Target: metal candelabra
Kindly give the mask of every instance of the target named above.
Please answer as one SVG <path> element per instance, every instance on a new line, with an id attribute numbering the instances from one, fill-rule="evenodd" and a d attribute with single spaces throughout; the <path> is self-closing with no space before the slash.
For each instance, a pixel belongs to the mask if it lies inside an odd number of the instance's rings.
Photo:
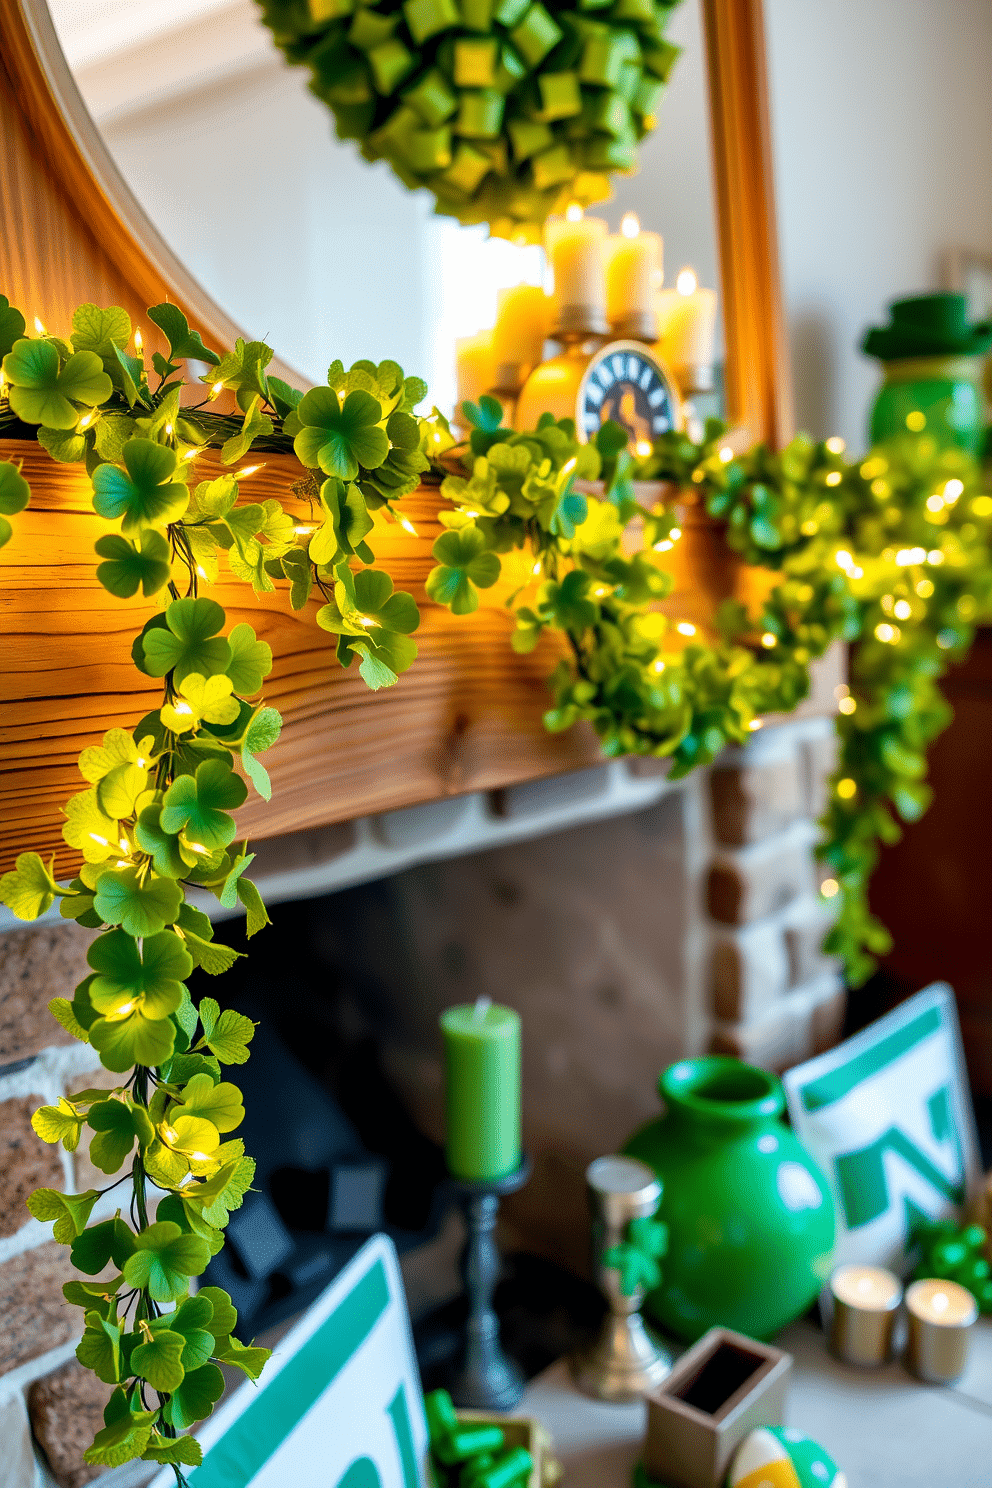
<path id="1" fill-rule="evenodd" d="M 448 1384 L 455 1405 L 468 1408 L 502 1411 L 511 1410 L 520 1400 L 525 1384 L 523 1373 L 502 1349 L 499 1337 L 499 1323 L 492 1304 L 501 1266 L 495 1231 L 500 1198 L 520 1189 L 530 1176 L 531 1162 L 525 1157 L 516 1172 L 500 1180 L 453 1181 L 466 1222 L 467 1236 L 461 1259 L 461 1273 L 468 1300 L 468 1312 L 463 1343 Z"/>

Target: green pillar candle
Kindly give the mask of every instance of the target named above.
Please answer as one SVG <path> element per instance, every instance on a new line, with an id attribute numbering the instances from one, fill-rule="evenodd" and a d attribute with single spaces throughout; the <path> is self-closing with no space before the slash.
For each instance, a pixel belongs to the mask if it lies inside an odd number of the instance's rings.
<path id="1" fill-rule="evenodd" d="M 521 1090 L 520 1018 L 516 1012 L 481 999 L 474 1005 L 450 1007 L 440 1018 L 446 1058 L 446 1157 L 449 1170 L 455 1178 L 472 1181 L 501 1179 L 515 1172 L 521 1164 L 520 1112 Z"/>

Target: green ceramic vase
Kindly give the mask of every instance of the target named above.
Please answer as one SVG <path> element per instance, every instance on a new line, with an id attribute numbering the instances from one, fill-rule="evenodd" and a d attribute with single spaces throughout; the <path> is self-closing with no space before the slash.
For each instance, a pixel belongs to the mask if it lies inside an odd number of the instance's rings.
<path id="1" fill-rule="evenodd" d="M 833 1204 L 822 1173 L 782 1119 L 785 1101 L 780 1081 L 773 1074 L 726 1057 L 711 1056 L 677 1062 L 659 1076 L 659 1090 L 667 1110 L 638 1131 L 623 1150 L 650 1165 L 663 1181 L 664 1193 L 658 1216 L 669 1225 L 669 1244 L 661 1287 L 646 1299 L 645 1310 L 663 1329 L 692 1342 L 716 1324 L 765 1340 L 810 1307 L 829 1274 L 834 1234 Z"/>

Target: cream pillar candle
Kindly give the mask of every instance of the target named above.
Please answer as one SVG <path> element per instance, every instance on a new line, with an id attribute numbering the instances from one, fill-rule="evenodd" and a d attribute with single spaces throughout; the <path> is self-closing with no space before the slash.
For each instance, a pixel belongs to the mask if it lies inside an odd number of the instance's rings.
<path id="1" fill-rule="evenodd" d="M 614 332 L 620 336 L 631 336 L 654 341 L 658 333 L 655 300 L 663 281 L 662 259 L 663 243 L 659 234 L 641 230 L 636 214 L 628 213 L 622 218 L 620 235 L 607 238 L 606 255 L 606 295 L 607 317 Z"/>
<path id="2" fill-rule="evenodd" d="M 688 267 L 679 272 L 675 290 L 661 290 L 655 298 L 658 317 L 658 350 L 681 384 L 683 393 L 705 391 L 713 386 L 713 368 L 717 302 L 715 290 L 700 288 L 694 271 Z"/>
<path id="3" fill-rule="evenodd" d="M 511 390 L 520 386 L 532 368 L 541 362 L 550 324 L 550 299 L 539 286 L 522 284 L 498 291 L 497 314 L 492 340 L 495 386 Z"/>
<path id="4" fill-rule="evenodd" d="M 471 336 L 457 339 L 455 344 L 456 356 L 456 381 L 457 393 L 455 413 L 456 420 L 461 426 L 465 426 L 460 414 L 461 405 L 465 401 L 478 402 L 479 397 L 494 384 L 493 330 L 483 330 Z"/>
<path id="5" fill-rule="evenodd" d="M 601 219 L 584 216 L 580 207 L 570 206 L 564 218 L 550 218 L 545 229 L 545 243 L 554 283 L 553 295 L 552 334 L 607 334 L 604 250 L 607 224 Z"/>

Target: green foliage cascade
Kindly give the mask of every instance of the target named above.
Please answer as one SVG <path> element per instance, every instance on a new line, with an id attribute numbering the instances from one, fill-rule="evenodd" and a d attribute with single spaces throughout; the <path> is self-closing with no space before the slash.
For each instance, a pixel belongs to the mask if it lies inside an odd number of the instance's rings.
<path id="1" fill-rule="evenodd" d="M 232 575 L 262 594 L 288 582 L 293 608 L 303 609 L 312 591 L 325 600 L 316 621 L 338 637 L 338 655 L 374 688 L 392 685 L 416 656 L 417 605 L 373 565 L 371 511 L 395 517 L 393 504 L 414 489 L 430 463 L 421 446 L 452 441 L 413 412 L 427 388 L 391 362 L 330 366 L 327 386 L 302 395 L 266 372 L 273 352 L 261 343 L 240 341 L 224 358 L 205 347 L 176 306 L 161 304 L 148 312 L 171 346 L 147 367 L 124 310 L 81 306 L 68 336 L 25 336 L 24 316 L 0 302 L 4 398 L 0 396 L 0 435 L 36 438 L 56 461 L 86 464 L 95 513 L 120 527 L 96 542 L 96 579 L 115 597 L 157 599 L 161 606 L 133 640 L 132 659 L 142 674 L 162 681 L 162 701 L 130 731 L 114 727 L 78 757 L 83 788 L 66 803 L 63 837 L 83 858 L 78 877 L 62 883 L 36 852 L 22 853 L 0 882 L 0 898 L 20 919 L 34 919 L 58 901 L 61 915 L 100 932 L 88 951 L 89 972 L 70 998 L 55 998 L 49 1009 L 67 1031 L 91 1047 L 118 1082 L 42 1106 L 32 1121 L 39 1138 L 74 1151 L 86 1133 L 91 1161 L 111 1182 L 77 1195 L 41 1188 L 28 1201 L 32 1215 L 50 1223 L 82 1278 L 64 1286 L 67 1301 L 83 1309 L 84 1330 L 76 1358 L 111 1388 L 103 1425 L 85 1461 L 112 1468 L 135 1458 L 172 1465 L 179 1485 L 203 1454 L 187 1429 L 210 1414 L 223 1389 L 222 1363 L 257 1379 L 269 1352 L 238 1341 L 231 1299 L 217 1287 L 189 1288 L 223 1244 L 223 1229 L 253 1182 L 254 1164 L 235 1133 L 245 1114 L 240 1092 L 223 1068 L 246 1062 L 255 1024 L 207 996 L 194 1003 L 186 984 L 195 966 L 212 976 L 226 971 L 241 954 L 215 940 L 210 916 L 188 901 L 188 889 L 211 892 L 225 908 L 244 907 L 249 937 L 269 922 L 261 896 L 245 872 L 253 860 L 232 816 L 252 788 L 267 801 L 270 779 L 258 757 L 280 737 L 281 716 L 260 697 L 273 652 L 246 622 L 229 628 L 223 607 L 202 592 L 217 576 L 222 555 Z M 196 483 L 195 458 L 208 445 L 220 448 L 222 463 L 236 467 L 252 449 L 295 449 L 302 463 L 297 494 L 309 497 L 316 520 L 298 525 L 277 499 L 242 500 L 244 469 Z M 0 547 L 8 541 L 31 492 L 16 464 L 0 460 Z M 180 406 L 187 357 L 208 364 L 199 402 Z M 223 388 L 233 391 L 239 415 L 219 418 L 209 406 Z"/>
<path id="2" fill-rule="evenodd" d="M 537 242 L 544 218 L 574 201 L 587 205 L 611 196 L 610 174 L 636 171 L 638 144 L 653 127 L 671 69 L 680 51 L 665 35 L 675 0 L 404 0 L 259 0 L 263 19 L 288 60 L 309 67 L 311 91 L 332 110 L 339 138 L 357 140 L 367 161 L 384 160 L 408 189 L 425 187 L 435 195 L 436 211 L 467 223 L 488 223 L 494 235 Z"/>

